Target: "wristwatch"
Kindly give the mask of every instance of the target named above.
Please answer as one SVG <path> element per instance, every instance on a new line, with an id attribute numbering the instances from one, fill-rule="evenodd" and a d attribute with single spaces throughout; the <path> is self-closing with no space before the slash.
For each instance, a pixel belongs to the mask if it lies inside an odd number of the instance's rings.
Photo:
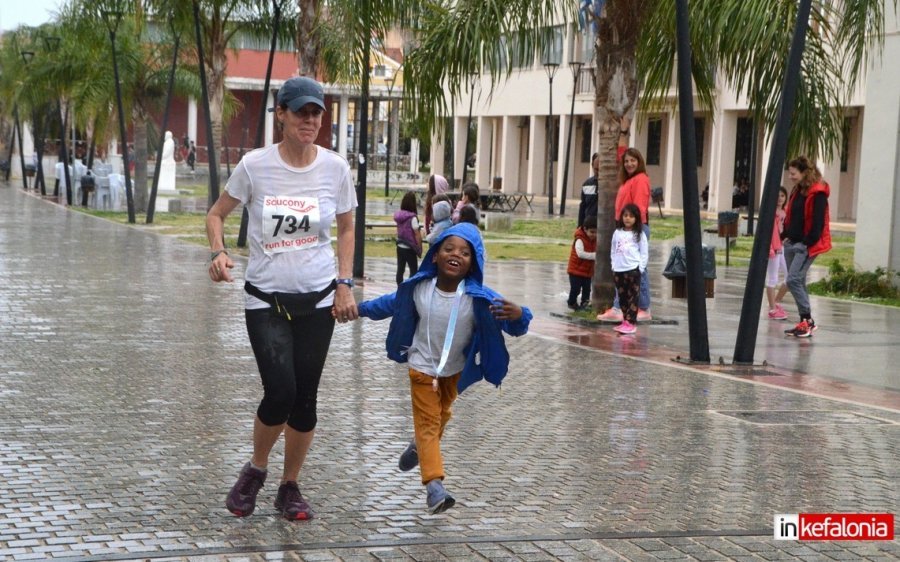
<path id="1" fill-rule="evenodd" d="M 335 280 L 338 285 L 345 285 L 349 287 L 351 290 L 354 286 L 355 284 L 353 278 L 339 278 Z"/>

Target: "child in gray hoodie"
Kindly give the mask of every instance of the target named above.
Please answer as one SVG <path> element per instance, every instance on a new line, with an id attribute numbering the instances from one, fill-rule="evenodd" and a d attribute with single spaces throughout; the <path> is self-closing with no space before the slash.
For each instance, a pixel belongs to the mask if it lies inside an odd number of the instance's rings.
<path id="1" fill-rule="evenodd" d="M 441 233 L 452 225 L 451 214 L 452 216 L 452 208 L 448 200 L 440 200 L 433 203 L 433 215 L 434 223 L 429 234 L 426 238 L 427 242 L 431 244 L 439 237 Z"/>

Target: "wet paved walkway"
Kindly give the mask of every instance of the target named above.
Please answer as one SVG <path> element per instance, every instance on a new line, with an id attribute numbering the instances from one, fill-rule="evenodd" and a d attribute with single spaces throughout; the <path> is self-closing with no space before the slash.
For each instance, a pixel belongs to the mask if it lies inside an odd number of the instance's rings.
<path id="1" fill-rule="evenodd" d="M 664 299 L 658 283 L 654 315 L 680 323 L 651 325 L 636 338 L 614 338 L 608 329 L 567 324 L 549 314 L 563 310 L 564 272 L 548 264 L 492 263 L 486 274 L 491 285 L 536 309 L 534 334 L 510 340 L 511 373 L 501 392 L 482 383 L 463 393 L 445 438 L 449 487 L 458 506 L 443 515 L 427 515 L 417 475 L 397 472 L 396 459 L 412 429 L 404 369 L 384 359 L 383 343 L 388 324 L 365 321 L 337 327 L 320 394 L 320 430 L 300 483 L 319 515 L 309 523 L 284 522 L 270 506 L 276 486 L 265 486 L 255 515 L 237 520 L 222 507 L 224 495 L 250 451 L 251 417 L 259 396 L 258 377 L 243 327 L 240 285 L 213 286 L 205 275 L 206 249 L 72 212 L 0 184 L 0 560 L 50 559 L 63 560 L 469 560 L 760 560 L 897 559 L 899 543 L 801 543 L 772 541 L 772 519 L 777 512 L 899 512 L 900 404 L 894 397 L 898 316 L 882 308 L 814 301 L 822 327 L 810 342 L 761 336 L 759 355 L 784 373 L 741 377 L 673 364 L 670 357 L 687 349 L 684 303 Z M 723 290 L 709 303 L 713 354 L 730 354 L 736 321 L 735 298 Z M 364 297 L 375 296 L 390 288 L 391 260 L 371 260 Z M 719 284 L 724 288 L 741 283 L 730 271 Z"/>

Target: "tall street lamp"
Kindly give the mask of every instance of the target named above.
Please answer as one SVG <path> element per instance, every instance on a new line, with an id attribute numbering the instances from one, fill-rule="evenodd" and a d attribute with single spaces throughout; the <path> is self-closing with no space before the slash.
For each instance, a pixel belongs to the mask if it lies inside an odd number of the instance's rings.
<path id="1" fill-rule="evenodd" d="M 129 224 L 134 224 L 136 220 L 129 165 L 129 153 L 127 141 L 127 134 L 122 97 L 121 87 L 117 63 L 117 59 L 115 47 L 116 33 L 123 17 L 123 12 L 119 10 L 102 10 L 101 13 L 109 32 L 114 73 L 119 124 L 119 130 L 122 146 L 122 151 L 128 219 Z"/>
<path id="2" fill-rule="evenodd" d="M 37 158 L 35 174 L 35 189 L 39 189 L 42 196 L 46 196 L 46 185 L 43 173 L 43 143 L 42 134 L 38 129 L 38 123 L 35 109 L 32 103 L 32 135 Z M 21 51 L 21 55 L 26 66 L 29 66 L 35 55 L 35 51 Z"/>
<path id="3" fill-rule="evenodd" d="M 389 197 L 389 182 L 390 166 L 392 139 L 392 92 L 399 74 L 399 69 L 393 73 L 392 77 L 388 82 L 387 86 L 388 90 L 388 98 L 387 102 L 388 106 L 387 117 L 387 149 L 385 171 L 385 197 Z"/>
<path id="4" fill-rule="evenodd" d="M 577 94 L 580 72 L 585 63 L 578 61 L 571 61 L 569 64 L 573 77 L 573 86 L 571 104 L 569 118 L 569 125 L 565 155 L 564 173 L 562 183 L 562 189 L 560 205 L 560 216 L 565 215 L 566 198 L 568 186 L 568 175 L 569 169 L 572 134 L 574 127 L 574 112 L 575 98 Z"/>
<path id="5" fill-rule="evenodd" d="M 61 107 L 62 103 L 61 99 L 57 98 L 57 115 L 60 128 L 60 145 L 58 154 L 59 160 L 63 165 L 66 195 L 66 199 L 67 205 L 72 206 L 72 187 L 68 159 L 66 143 L 66 127 Z M 57 52 L 61 41 L 59 37 L 53 36 L 43 36 L 46 50 L 52 54 Z M 58 189 L 56 189 L 54 195 L 59 196 Z"/>
<path id="6" fill-rule="evenodd" d="M 546 71 L 549 82 L 549 107 L 547 123 L 547 150 L 548 172 L 548 215 L 554 215 L 554 207 L 553 203 L 554 195 L 553 166 L 553 112 L 552 107 L 553 79 L 560 65 L 558 62 L 547 60 L 543 65 Z"/>

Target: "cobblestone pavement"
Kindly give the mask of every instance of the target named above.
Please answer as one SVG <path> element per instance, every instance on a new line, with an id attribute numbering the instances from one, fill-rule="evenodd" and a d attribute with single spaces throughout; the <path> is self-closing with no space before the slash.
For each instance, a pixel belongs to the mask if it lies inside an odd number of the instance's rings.
<path id="1" fill-rule="evenodd" d="M 439 560 L 462 559 L 505 560 L 887 560 L 900 558 L 898 543 L 803 543 L 772 540 L 773 514 L 805 512 L 898 512 L 900 409 L 852 404 L 772 386 L 753 384 L 672 364 L 643 361 L 544 335 L 510 339 L 511 373 L 501 390 L 477 384 L 461 396 L 444 440 L 449 487 L 459 503 L 444 515 L 427 515 L 417 473 L 399 473 L 396 461 L 412 431 L 405 370 L 383 358 L 387 321 L 337 326 L 320 393 L 318 434 L 299 484 L 319 515 L 312 522 L 285 522 L 271 506 L 276 486 L 271 482 L 262 490 L 256 514 L 240 520 L 223 509 L 224 496 L 249 453 L 252 418 L 261 390 L 244 329 L 239 284 L 214 286 L 205 275 L 205 249 L 76 213 L 0 184 L 0 560 Z M 390 286 L 371 282 L 358 296 L 373 297 Z M 276 474 L 282 460 L 278 452 L 271 461 Z"/>

